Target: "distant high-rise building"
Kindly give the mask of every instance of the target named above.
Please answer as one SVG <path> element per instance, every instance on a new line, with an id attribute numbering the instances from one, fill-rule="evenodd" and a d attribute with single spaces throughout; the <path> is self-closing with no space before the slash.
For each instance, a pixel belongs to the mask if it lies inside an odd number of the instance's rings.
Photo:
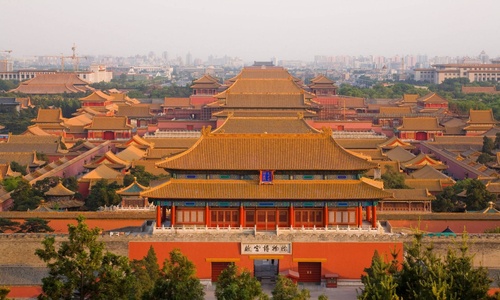
<path id="1" fill-rule="evenodd" d="M 186 66 L 192 66 L 192 56 L 190 52 L 188 52 L 186 56 Z"/>
<path id="2" fill-rule="evenodd" d="M 0 72 L 12 72 L 13 70 L 13 62 L 8 60 L 0 60 Z"/>
<path id="3" fill-rule="evenodd" d="M 162 55 L 162 59 L 166 62 L 170 61 L 169 60 L 169 56 L 167 51 L 163 51 Z"/>
<path id="4" fill-rule="evenodd" d="M 479 56 L 479 60 L 484 64 L 488 63 L 489 61 L 489 56 L 485 53 L 484 49 L 480 54 Z"/>

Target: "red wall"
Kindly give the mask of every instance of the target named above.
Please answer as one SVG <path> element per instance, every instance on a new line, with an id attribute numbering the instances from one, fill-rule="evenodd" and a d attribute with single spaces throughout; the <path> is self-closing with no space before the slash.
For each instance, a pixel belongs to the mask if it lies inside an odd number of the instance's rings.
<path id="1" fill-rule="evenodd" d="M 391 250 L 396 249 L 399 253 L 399 258 L 401 262 L 403 246 L 401 242 L 392 242 L 388 243 L 378 242 L 318 242 L 314 243 L 292 243 L 292 255 L 283 255 L 279 262 L 280 272 L 289 269 L 298 271 L 298 260 L 322 261 L 322 275 L 329 273 L 338 273 L 340 279 L 359 279 L 365 268 L 370 266 L 374 251 L 378 250 L 379 254 L 390 259 Z M 129 242 L 129 259 L 142 259 L 147 253 L 151 244 L 154 248 L 161 266 L 171 250 L 178 248 L 195 264 L 197 269 L 197 276 L 201 279 L 211 279 L 211 259 L 229 259 L 240 259 L 235 262 L 237 266 L 245 268 L 253 272 L 253 261 L 249 255 L 240 255 L 240 242 Z"/>

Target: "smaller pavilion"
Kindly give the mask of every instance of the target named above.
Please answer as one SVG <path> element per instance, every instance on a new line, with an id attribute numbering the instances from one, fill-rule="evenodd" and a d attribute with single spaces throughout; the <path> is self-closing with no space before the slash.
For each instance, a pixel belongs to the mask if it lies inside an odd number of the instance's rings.
<path id="1" fill-rule="evenodd" d="M 47 202 L 45 202 L 45 206 L 53 210 L 77 210 L 81 208 L 85 202 L 74 199 L 75 192 L 72 191 L 65 187 L 60 180 L 57 185 L 51 188 L 44 194 L 46 198 Z"/>
<path id="2" fill-rule="evenodd" d="M 140 207 L 138 208 L 146 207 L 150 205 L 148 200 L 140 195 L 140 193 L 149 189 L 149 187 L 146 187 L 138 183 L 136 177 L 134 177 L 134 181 L 128 186 L 118 190 L 116 192 L 122 199 L 121 206 L 124 207 Z"/>

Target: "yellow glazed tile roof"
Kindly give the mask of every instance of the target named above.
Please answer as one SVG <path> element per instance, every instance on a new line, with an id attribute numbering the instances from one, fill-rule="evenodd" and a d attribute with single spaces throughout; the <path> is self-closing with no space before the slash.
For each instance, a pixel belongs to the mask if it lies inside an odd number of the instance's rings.
<path id="1" fill-rule="evenodd" d="M 265 200 L 279 199 L 286 200 L 362 200 L 377 199 L 391 197 L 390 193 L 358 180 L 275 180 L 272 185 L 261 185 L 258 181 L 244 180 L 207 180 L 185 179 L 172 179 L 161 185 L 141 193 L 141 196 L 150 198 L 163 199 L 232 199 Z"/>
<path id="2" fill-rule="evenodd" d="M 214 131 L 214 133 L 311 133 L 309 132 L 319 133 L 319 131 L 313 128 L 306 123 L 304 119 L 297 117 L 237 117 L 229 116 L 221 126 Z"/>
<path id="3" fill-rule="evenodd" d="M 331 136 L 331 131 L 321 134 L 210 134 L 210 128 L 205 128 L 202 136 L 195 145 L 185 152 L 167 159 L 157 164 L 158 166 L 166 169 L 197 170 L 336 170 L 355 171 L 366 170 L 377 167 L 377 164 L 368 161 L 351 154 L 337 144 Z"/>

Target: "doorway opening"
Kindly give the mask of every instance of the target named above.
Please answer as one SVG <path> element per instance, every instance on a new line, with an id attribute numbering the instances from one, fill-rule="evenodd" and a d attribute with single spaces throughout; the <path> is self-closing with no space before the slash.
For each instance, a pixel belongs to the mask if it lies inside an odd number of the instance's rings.
<path id="1" fill-rule="evenodd" d="M 279 270 L 279 259 L 265 259 L 259 260 L 255 259 L 254 262 L 254 277 L 258 279 L 262 283 L 275 283 Z"/>

